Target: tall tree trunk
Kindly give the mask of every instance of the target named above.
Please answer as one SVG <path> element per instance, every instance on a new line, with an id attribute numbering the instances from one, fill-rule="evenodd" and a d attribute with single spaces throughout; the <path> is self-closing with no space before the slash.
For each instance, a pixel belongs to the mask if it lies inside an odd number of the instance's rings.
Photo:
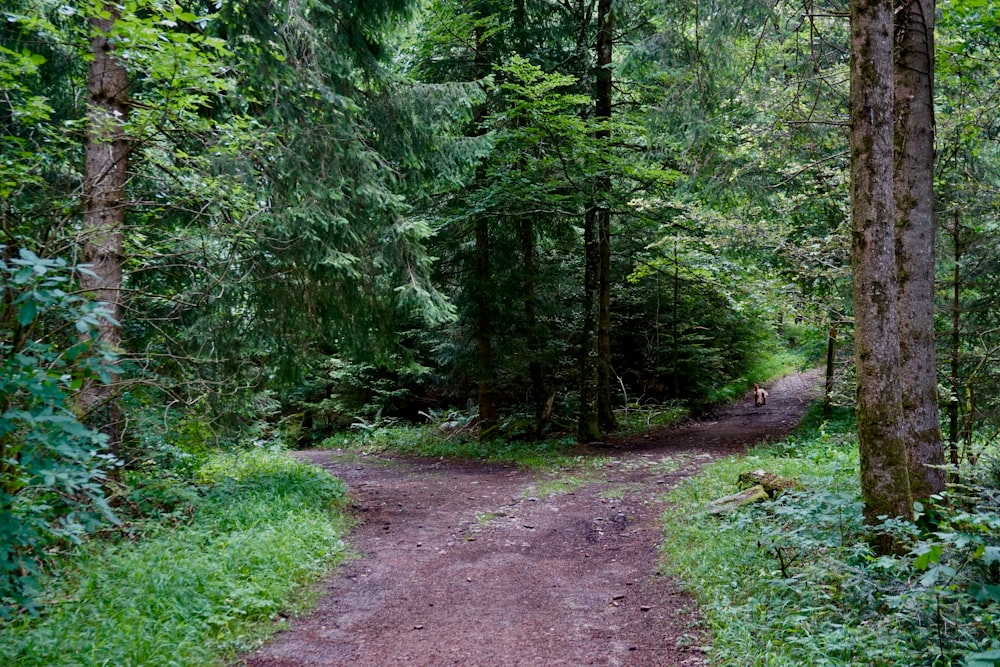
<path id="1" fill-rule="evenodd" d="M 544 372 L 541 356 L 542 341 L 538 330 L 535 255 L 535 226 L 531 215 L 523 215 L 519 221 L 519 228 L 522 257 L 524 313 L 524 338 L 527 348 L 530 401 L 533 405 L 535 422 L 534 433 L 535 438 L 540 438 L 551 413 L 551 401 L 547 400 Z M 525 0 L 515 0 L 513 12 L 513 33 L 519 55 L 528 57 L 528 18 Z M 523 170 L 525 166 L 523 159 L 517 166 Z M 523 119 L 518 119 L 519 125 L 524 123 Z"/>
<path id="2" fill-rule="evenodd" d="M 963 246 L 960 223 L 959 212 L 955 210 L 952 233 L 953 257 L 954 262 L 951 313 L 950 350 L 950 382 L 952 393 L 949 403 L 949 443 L 950 463 L 957 469 L 959 462 L 959 398 L 961 394 L 960 363 L 961 323 L 961 264 L 963 260 Z M 951 481 L 958 482 L 956 471 Z"/>
<path id="3" fill-rule="evenodd" d="M 492 275 L 489 222 L 484 216 L 475 219 L 475 264 L 473 292 L 476 346 L 477 395 L 479 418 L 479 438 L 489 437 L 498 422 L 495 403 L 495 357 L 493 349 Z M 475 34 L 474 68 L 478 77 L 484 76 L 488 70 L 487 49 L 485 30 L 481 27 L 476 27 Z M 473 113 L 474 130 L 478 135 L 484 132 L 482 124 L 487 111 L 485 103 L 478 106 Z M 477 8 L 476 17 L 483 17 L 483 8 Z"/>
<path id="4" fill-rule="evenodd" d="M 107 18 L 94 18 L 90 21 L 94 34 L 91 44 L 91 59 L 87 73 L 87 127 L 83 185 L 83 219 L 81 239 L 83 262 L 91 265 L 91 274 L 81 274 L 81 287 L 99 301 L 106 303 L 115 322 L 102 318 L 98 331 L 100 340 L 113 349 L 120 348 L 121 338 L 117 322 L 121 322 L 122 302 L 121 293 L 123 274 L 122 270 L 128 146 L 123 124 L 129 112 L 128 81 L 126 70 L 114 55 L 114 45 L 108 37 L 118 15 L 114 5 L 105 5 L 103 9 L 111 15 Z M 120 441 L 120 409 L 117 398 L 117 390 L 113 385 L 90 382 L 80 392 L 80 407 L 108 438 L 111 451 L 116 452 Z"/>
<path id="5" fill-rule="evenodd" d="M 857 371 L 857 414 L 861 469 L 861 483 L 865 520 L 870 524 L 877 524 L 880 516 L 912 518 L 912 507 L 905 445 L 902 433 L 902 405 L 899 384 L 899 352 L 893 190 L 893 9 L 891 0 L 851 0 L 851 64 L 850 68 L 852 260 L 853 301 L 855 316 L 855 348 Z M 890 539 L 878 538 L 875 545 L 883 553 L 894 548 Z"/>
<path id="6" fill-rule="evenodd" d="M 600 440 L 602 436 L 597 406 L 597 354 L 596 315 L 598 291 L 597 281 L 598 249 L 596 211 L 594 207 L 587 207 L 584 223 L 584 248 L 585 260 L 583 294 L 583 312 L 579 362 L 580 400 L 577 431 L 578 442 L 589 442 Z"/>
<path id="7" fill-rule="evenodd" d="M 671 359 L 672 369 L 671 373 L 672 385 L 672 397 L 676 400 L 681 399 L 680 390 L 680 337 L 679 314 L 680 290 L 679 259 L 678 241 L 675 235 L 673 242 L 673 271 L 671 315 Z"/>
<path id="8" fill-rule="evenodd" d="M 611 193 L 611 183 L 608 160 L 601 160 L 601 171 L 595 180 L 596 220 L 598 239 L 598 312 L 597 335 L 598 373 L 598 412 L 600 425 L 603 431 L 614 430 L 617 426 L 611 395 L 611 306 L 610 297 L 611 215 L 608 201 Z M 595 96 L 595 116 L 599 123 L 610 123 L 612 111 L 612 81 L 611 68 L 613 41 L 613 16 L 611 12 L 611 0 L 598 0 L 597 64 Z M 607 145 L 610 141 L 610 128 L 603 127 L 597 130 L 596 136 L 601 150 L 607 150 Z"/>
<path id="9" fill-rule="evenodd" d="M 933 93 L 934 43 L 934 0 L 899 0 L 895 15 L 895 163 L 894 186 L 898 280 L 899 284 L 900 372 L 903 412 L 903 436 L 907 444 L 911 493 L 914 499 L 923 500 L 945 489 L 944 453 L 939 416 L 934 332 L 935 224 L 933 205 L 934 123 Z"/>

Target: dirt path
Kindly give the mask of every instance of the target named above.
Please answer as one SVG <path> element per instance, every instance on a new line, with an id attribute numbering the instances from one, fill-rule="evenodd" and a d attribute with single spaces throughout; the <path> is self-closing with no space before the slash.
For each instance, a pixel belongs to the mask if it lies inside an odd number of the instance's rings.
<path id="1" fill-rule="evenodd" d="M 406 460 L 384 455 L 363 457 L 330 451 L 307 451 L 301 454 L 347 482 L 359 521 L 350 539 L 362 557 L 346 564 L 324 582 L 325 594 L 314 614 L 302 618 L 241 664 L 256 667 L 443 665 L 475 666 L 704 665 L 703 639 L 694 602 L 671 579 L 657 572 L 658 549 L 663 537 L 657 524 L 664 507 L 662 494 L 714 458 L 742 450 L 749 444 L 786 434 L 799 420 L 818 374 L 792 375 L 774 384 L 766 407 L 754 408 L 751 397 L 705 422 L 619 442 L 595 452 L 589 464 L 558 479 L 504 466 Z"/>

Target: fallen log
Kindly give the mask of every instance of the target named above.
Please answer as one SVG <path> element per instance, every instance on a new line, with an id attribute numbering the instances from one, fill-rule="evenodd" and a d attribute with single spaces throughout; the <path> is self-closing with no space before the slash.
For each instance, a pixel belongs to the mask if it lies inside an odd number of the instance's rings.
<path id="1" fill-rule="evenodd" d="M 710 504 L 709 513 L 713 515 L 717 515 L 727 513 L 745 505 L 770 499 L 770 497 L 762 485 L 757 485 L 753 487 L 732 495 L 717 499 Z"/>

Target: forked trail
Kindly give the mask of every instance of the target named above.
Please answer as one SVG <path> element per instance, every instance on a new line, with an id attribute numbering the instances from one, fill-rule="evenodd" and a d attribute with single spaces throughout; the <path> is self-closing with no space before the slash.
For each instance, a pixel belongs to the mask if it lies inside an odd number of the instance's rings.
<path id="1" fill-rule="evenodd" d="M 657 569 L 659 548 L 664 538 L 657 519 L 666 510 L 662 495 L 715 457 L 741 451 L 750 444 L 784 435 L 796 425 L 811 398 L 817 372 L 789 376 L 770 386 L 766 407 L 754 408 L 752 395 L 708 421 L 615 443 L 592 454 L 602 462 L 570 473 L 561 481 L 512 467 L 444 461 L 418 461 L 383 455 L 370 456 L 315 450 L 300 454 L 347 482 L 358 522 L 349 540 L 360 555 L 323 581 L 323 596 L 314 614 L 295 620 L 262 649 L 240 662 L 251 667 L 443 665 L 475 666 L 702 665 L 704 637 L 697 626 L 698 612 L 691 598 Z"/>

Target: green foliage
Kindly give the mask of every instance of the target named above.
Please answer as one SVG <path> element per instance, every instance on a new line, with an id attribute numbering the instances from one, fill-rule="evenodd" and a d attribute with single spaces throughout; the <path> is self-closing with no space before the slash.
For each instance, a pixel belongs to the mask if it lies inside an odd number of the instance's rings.
<path id="1" fill-rule="evenodd" d="M 480 440 L 468 417 L 450 413 L 446 415 L 437 415 L 430 426 L 408 426 L 377 424 L 359 424 L 350 432 L 339 433 L 324 440 L 321 447 L 355 450 L 365 454 L 383 451 L 390 451 L 406 455 L 433 458 L 457 458 L 519 465 L 534 469 L 577 466 L 583 462 L 574 439 L 569 437 L 540 440 L 520 440 L 508 439 Z"/>
<path id="2" fill-rule="evenodd" d="M 344 555 L 344 520 L 340 511 L 344 487 L 320 469 L 294 461 L 281 452 L 258 450 L 215 456 L 197 471 L 203 485 L 188 520 L 175 528 L 150 526 L 140 541 L 108 542 L 96 539 L 60 557 L 50 576 L 42 580 L 48 604 L 45 616 L 15 618 L 0 626 L 0 663 L 39 667 L 109 665 L 222 665 L 238 651 L 248 649 L 281 625 L 277 622 L 291 611 L 302 610 L 312 598 L 307 586 Z"/>
<path id="3" fill-rule="evenodd" d="M 667 567 L 681 575 L 699 597 L 713 632 L 713 659 L 723 664 L 739 662 L 752 665 L 935 664 L 973 664 L 995 635 L 1000 601 L 995 598 L 995 573 L 989 572 L 1000 538 L 996 505 L 957 503 L 952 507 L 934 506 L 935 527 L 926 533 L 911 523 L 885 525 L 913 548 L 906 556 L 875 558 L 870 551 L 857 490 L 857 454 L 849 417 L 836 423 L 821 423 L 816 410 L 795 438 L 753 450 L 747 457 L 722 460 L 671 494 L 674 505 L 664 516 L 667 533 L 664 550 Z M 759 468 L 798 479 L 807 489 L 722 517 L 708 516 L 707 502 L 732 492 L 739 472 Z"/>
<path id="4" fill-rule="evenodd" d="M 679 399 L 698 407 L 733 399 L 745 390 L 748 378 L 770 378 L 772 373 L 788 363 L 774 337 L 767 306 L 756 294 L 759 275 L 719 256 L 702 218 L 698 223 L 697 234 L 668 234 L 641 252 L 642 261 L 628 278 L 634 287 L 627 296 L 642 300 L 626 320 L 622 321 L 616 336 L 623 360 L 617 366 L 630 369 L 625 379 L 646 397 Z M 699 215 L 704 212 L 689 211 L 675 217 L 674 224 L 685 225 L 689 214 Z M 655 342 L 655 348 L 644 341 L 651 339 Z"/>
<path id="5" fill-rule="evenodd" d="M 73 409 L 73 396 L 87 382 L 110 382 L 116 357 L 95 339 L 100 319 L 109 317 L 106 309 L 72 293 L 73 273 L 63 259 L 43 259 L 23 247 L 16 257 L 0 260 L 0 439 L 0 614 L 6 615 L 13 607 L 34 607 L 37 590 L 36 580 L 47 546 L 79 540 L 82 535 L 95 529 L 105 520 L 116 520 L 106 504 L 102 487 L 107 470 L 116 460 L 105 452 L 106 437 L 82 425 Z M 0 255 L 6 255 L 6 248 L 0 244 Z"/>
<path id="6" fill-rule="evenodd" d="M 248 114 L 263 123 L 260 156 L 253 145 L 236 161 L 259 190 L 254 210 L 246 211 L 247 222 L 264 213 L 251 231 L 254 240 L 240 255 L 241 269 L 255 279 L 234 286 L 219 303 L 211 338 L 259 359 L 273 372 L 269 384 L 300 380 L 317 358 L 336 355 L 384 365 L 399 351 L 400 335 L 413 320 L 429 326 L 451 320 L 454 311 L 429 279 L 430 260 L 423 246 L 436 229 L 413 211 L 411 201 L 426 198 L 430 190 L 454 188 L 476 151 L 464 141 L 451 141 L 453 128 L 468 118 L 472 96 L 466 86 L 416 88 L 391 76 L 384 65 L 389 34 L 412 3 L 401 0 L 334 0 L 311 4 L 280 2 L 266 7 L 250 2 L 227 3 L 215 28 L 226 37 L 237 72 L 237 93 Z M 231 327 L 234 317 L 243 326 Z"/>
<path id="7" fill-rule="evenodd" d="M 690 415 L 690 410 L 680 405 L 662 404 L 656 401 L 652 401 L 644 403 L 628 402 L 616 415 L 619 421 L 619 429 L 621 433 L 645 433 L 652 429 L 672 426 Z"/>
<path id="8" fill-rule="evenodd" d="M 407 364 L 395 356 L 390 364 L 376 364 L 352 361 L 339 357 L 331 357 L 315 365 L 318 369 L 292 392 L 286 394 L 288 403 L 284 411 L 289 415 L 282 420 L 286 441 L 291 445 L 301 445 L 320 440 L 336 430 L 346 429 L 356 423 L 378 422 L 384 419 L 416 416 L 416 409 L 411 407 L 414 396 L 420 389 L 429 370 L 415 363 Z"/>
<path id="9" fill-rule="evenodd" d="M 739 398 L 749 390 L 754 382 L 762 384 L 789 374 L 808 366 L 816 360 L 804 356 L 800 350 L 778 350 L 776 345 L 772 346 L 762 341 L 761 348 L 757 349 L 751 358 L 745 371 L 745 375 L 725 385 L 713 389 L 708 396 L 708 402 L 715 404 L 723 404 L 731 402 Z"/>
<path id="10" fill-rule="evenodd" d="M 992 3 L 944 1 L 938 27 L 938 53 L 935 84 L 940 104 L 936 129 L 938 207 L 950 213 L 939 217 L 938 272 L 939 331 L 948 331 L 950 335 L 938 337 L 942 375 L 951 414 L 949 439 L 954 443 L 953 457 L 959 461 L 976 461 L 984 440 L 978 432 L 995 431 L 1000 421 L 1000 406 L 995 389 L 998 366 L 998 321 L 997 255 L 998 214 L 1000 210 L 1000 124 L 992 110 L 991 96 L 997 77 L 996 59 L 1000 46 L 995 27 L 1000 19 L 1000 11 Z"/>

